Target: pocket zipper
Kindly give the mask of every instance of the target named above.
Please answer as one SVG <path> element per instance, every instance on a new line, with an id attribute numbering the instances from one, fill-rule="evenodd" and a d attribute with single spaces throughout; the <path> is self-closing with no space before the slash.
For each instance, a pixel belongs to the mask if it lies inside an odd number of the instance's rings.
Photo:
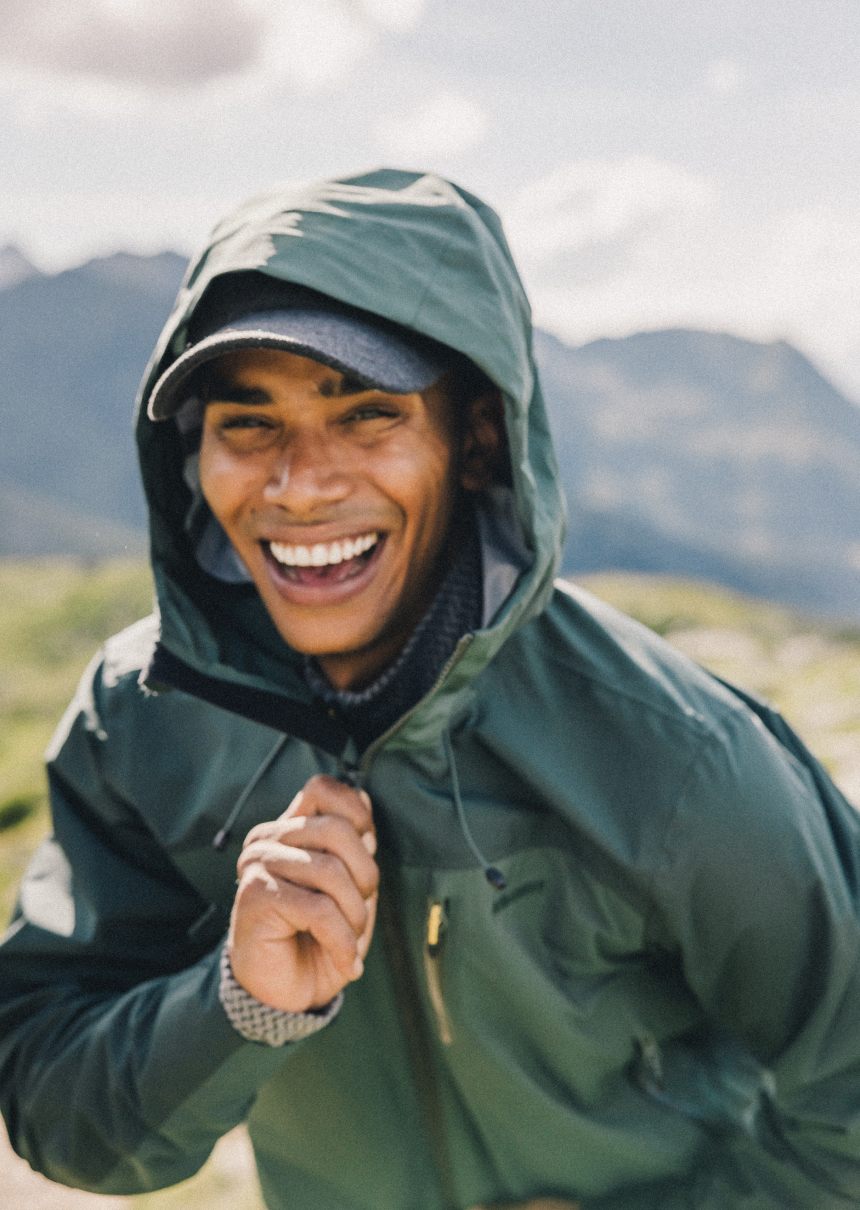
<path id="1" fill-rule="evenodd" d="M 447 923 L 444 901 L 434 899 L 430 904 L 428 915 L 424 951 L 424 963 L 428 992 L 436 1017 L 439 1036 L 443 1044 L 450 1045 L 453 1039 L 442 993 L 440 964 L 441 952 Z"/>

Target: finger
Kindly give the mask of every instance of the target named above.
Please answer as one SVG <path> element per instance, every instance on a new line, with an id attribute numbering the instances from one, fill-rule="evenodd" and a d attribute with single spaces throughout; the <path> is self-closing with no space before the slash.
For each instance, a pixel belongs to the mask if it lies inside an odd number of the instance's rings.
<path id="1" fill-rule="evenodd" d="M 327 775 L 316 775 L 310 779 L 293 800 L 285 814 L 289 817 L 297 815 L 309 816 L 335 814 L 347 819 L 359 834 L 373 830 L 371 801 L 366 791 L 353 788 Z"/>
<path id="2" fill-rule="evenodd" d="M 359 956 L 363 959 L 366 955 L 369 948 L 373 933 L 377 911 L 378 899 L 378 892 L 375 892 L 365 900 L 365 904 L 367 912 L 367 918 L 365 927 L 358 939 L 357 948 Z"/>
<path id="3" fill-rule="evenodd" d="M 241 877 L 251 868 L 262 866 L 268 875 L 285 884 L 291 884 L 329 896 L 335 903 L 357 936 L 365 929 L 367 914 L 366 900 L 368 896 L 360 891 L 350 873 L 339 858 L 325 852 L 291 849 L 287 846 L 260 842 L 244 854 L 241 863 Z"/>
<path id="4" fill-rule="evenodd" d="M 307 782 L 305 786 L 294 798 L 287 811 L 275 820 L 266 821 L 257 825 L 248 832 L 244 843 L 252 843 L 258 839 L 277 835 L 279 825 L 287 819 L 298 817 L 331 816 L 339 817 L 350 823 L 371 855 L 377 850 L 370 798 L 366 791 L 354 789 L 326 775 L 316 775 Z"/>
<path id="5" fill-rule="evenodd" d="M 233 948 L 241 951 L 244 946 L 264 946 L 276 950 L 286 941 L 292 942 L 297 950 L 297 963 L 302 968 L 323 967 L 326 961 L 331 962 L 344 982 L 357 978 L 361 971 L 361 961 L 355 932 L 329 896 L 294 884 L 281 882 L 276 895 L 272 894 L 270 873 L 263 867 L 255 866 L 246 871 L 237 894 L 237 909 L 231 931 Z"/>
<path id="6" fill-rule="evenodd" d="M 248 853 L 259 853 L 258 845 L 284 845 L 289 847 L 326 852 L 338 857 L 349 871 L 364 897 L 368 896 L 378 884 L 379 872 L 364 840 L 358 836 L 352 826 L 341 818 L 335 816 L 297 817 L 275 821 L 267 832 L 246 843 L 239 861 Z"/>

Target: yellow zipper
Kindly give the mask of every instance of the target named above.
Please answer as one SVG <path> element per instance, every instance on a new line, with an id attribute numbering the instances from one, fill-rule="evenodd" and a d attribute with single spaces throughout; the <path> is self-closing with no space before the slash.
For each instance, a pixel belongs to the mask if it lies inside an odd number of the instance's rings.
<path id="1" fill-rule="evenodd" d="M 445 903 L 440 900 L 433 900 L 430 904 L 427 921 L 424 951 L 424 963 L 429 997 L 434 1010 L 440 1039 L 446 1045 L 450 1045 L 453 1039 L 442 992 L 441 981 L 440 961 L 446 926 Z"/>

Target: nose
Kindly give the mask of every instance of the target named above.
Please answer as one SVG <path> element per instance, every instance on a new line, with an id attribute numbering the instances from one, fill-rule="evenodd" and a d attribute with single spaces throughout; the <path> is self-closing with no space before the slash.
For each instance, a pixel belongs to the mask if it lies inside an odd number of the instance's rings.
<path id="1" fill-rule="evenodd" d="M 320 509 L 343 500 L 351 490 L 350 478 L 339 462 L 333 442 L 323 434 L 293 433 L 278 453 L 263 491 L 264 498 L 268 503 L 277 505 L 298 516 L 312 514 Z"/>

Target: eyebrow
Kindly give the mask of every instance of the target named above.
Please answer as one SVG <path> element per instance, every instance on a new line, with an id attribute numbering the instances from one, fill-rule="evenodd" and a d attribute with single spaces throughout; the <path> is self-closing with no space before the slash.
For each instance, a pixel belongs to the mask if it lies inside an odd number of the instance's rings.
<path id="1" fill-rule="evenodd" d="M 223 402 L 256 406 L 273 403 L 272 399 L 268 392 L 259 388 L 244 387 L 237 383 L 224 379 L 217 379 L 210 384 L 206 392 L 206 403 Z"/>
<path id="2" fill-rule="evenodd" d="M 267 391 L 256 387 L 246 387 L 228 378 L 213 377 L 207 385 L 205 393 L 206 403 L 221 402 L 252 406 L 272 404 L 273 400 Z M 344 374 L 336 381 L 330 377 L 325 379 L 320 383 L 319 392 L 325 398 L 340 398 L 365 393 L 374 389 L 356 377 Z"/>

